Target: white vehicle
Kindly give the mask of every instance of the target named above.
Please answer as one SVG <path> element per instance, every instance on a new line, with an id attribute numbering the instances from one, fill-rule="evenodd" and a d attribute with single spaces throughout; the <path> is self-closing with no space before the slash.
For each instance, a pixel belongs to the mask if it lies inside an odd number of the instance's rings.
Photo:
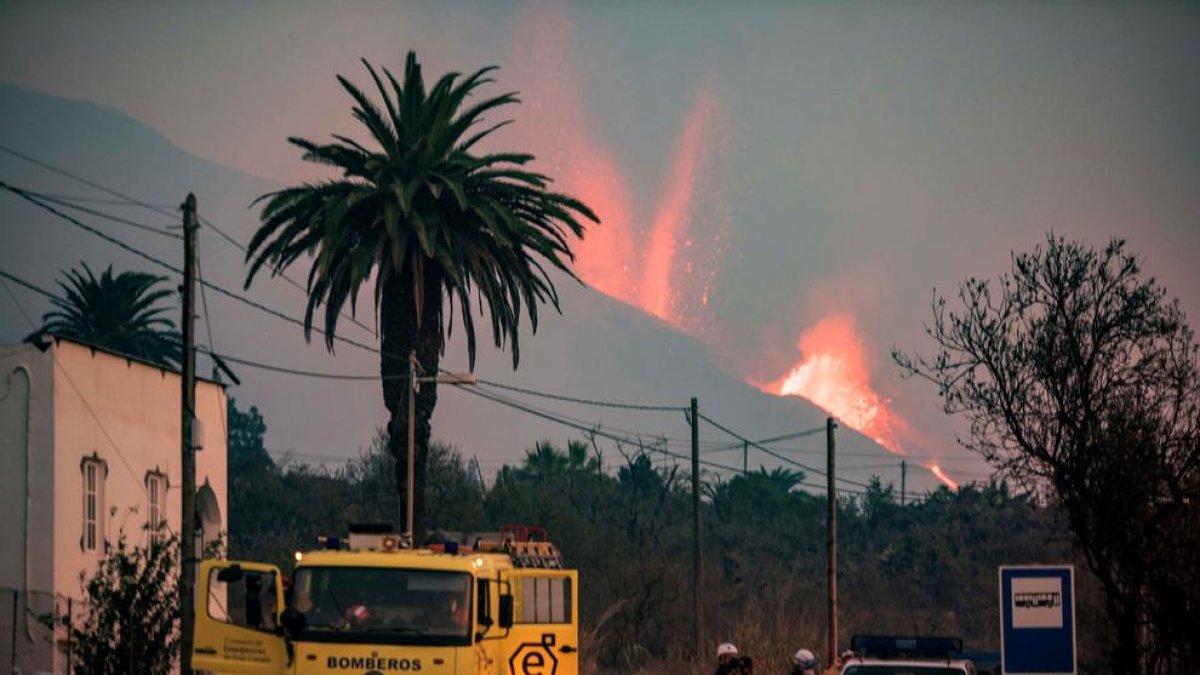
<path id="1" fill-rule="evenodd" d="M 972 661 L 955 656 L 962 653 L 962 641 L 955 638 L 910 638 L 886 636 L 854 636 L 851 645 L 854 656 L 845 659 L 839 675 L 977 675 Z"/>

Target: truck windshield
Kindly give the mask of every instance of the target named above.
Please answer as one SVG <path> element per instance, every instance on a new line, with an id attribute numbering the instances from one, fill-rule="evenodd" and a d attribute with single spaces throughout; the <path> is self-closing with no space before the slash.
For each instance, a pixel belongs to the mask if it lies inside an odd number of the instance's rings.
<path id="1" fill-rule="evenodd" d="M 292 607 L 304 615 L 305 627 L 296 638 L 304 641 L 412 645 L 468 645 L 471 639 L 470 622 L 471 576 L 466 573 L 411 569 L 336 567 L 300 567 L 294 574 Z"/>

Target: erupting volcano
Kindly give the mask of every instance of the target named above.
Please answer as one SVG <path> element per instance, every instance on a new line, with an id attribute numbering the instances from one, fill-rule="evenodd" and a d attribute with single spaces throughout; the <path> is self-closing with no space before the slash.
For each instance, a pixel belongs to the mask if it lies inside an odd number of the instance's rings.
<path id="1" fill-rule="evenodd" d="M 560 179 L 558 187 L 592 207 L 602 221 L 574 245 L 576 274 L 592 288 L 636 307 L 700 339 L 712 338 L 708 320 L 712 317 L 709 301 L 724 252 L 724 234 L 719 216 L 712 211 L 712 194 L 705 182 L 710 156 L 721 107 L 711 80 L 699 86 L 689 111 L 679 111 L 682 123 L 657 191 L 653 185 L 632 186 L 615 150 L 601 140 L 571 55 L 573 24 L 569 13 L 561 8 L 528 5 L 521 15 L 534 38 L 514 49 L 514 65 L 522 80 L 528 117 L 517 129 L 547 171 Z M 905 454 L 899 437 L 913 438 L 913 429 L 871 388 L 866 350 L 849 313 L 830 316 L 802 334 L 799 344 L 803 357 L 784 378 L 762 388 L 770 394 L 803 397 L 872 439 L 892 453 Z M 948 486 L 958 486 L 934 464 L 928 468 Z M 697 204 L 700 195 L 707 199 L 703 207 Z"/>

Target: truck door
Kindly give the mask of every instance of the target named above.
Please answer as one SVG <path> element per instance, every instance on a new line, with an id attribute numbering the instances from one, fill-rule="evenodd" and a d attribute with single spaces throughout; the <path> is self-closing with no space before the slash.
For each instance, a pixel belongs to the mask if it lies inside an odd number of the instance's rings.
<path id="1" fill-rule="evenodd" d="M 197 581 L 197 597 L 195 612 L 192 669 L 240 675 L 283 675 L 288 665 L 286 647 L 279 622 L 284 603 L 282 578 L 278 567 L 258 563 L 215 560 L 204 560 L 200 566 Z"/>
<path id="2" fill-rule="evenodd" d="M 505 642 L 503 672 L 509 675 L 577 675 L 579 671 L 578 636 L 578 576 L 575 570 L 543 569 L 526 569 L 509 570 L 503 578 L 510 582 L 513 599 L 513 625 Z"/>

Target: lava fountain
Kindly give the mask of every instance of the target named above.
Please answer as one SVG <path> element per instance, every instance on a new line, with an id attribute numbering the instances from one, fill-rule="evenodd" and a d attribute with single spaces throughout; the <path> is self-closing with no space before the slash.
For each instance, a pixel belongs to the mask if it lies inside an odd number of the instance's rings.
<path id="1" fill-rule="evenodd" d="M 641 306 L 648 312 L 668 322 L 678 324 L 673 293 L 673 279 L 677 247 L 686 240 L 697 176 L 702 169 L 706 151 L 704 140 L 713 109 L 712 99 L 707 90 L 702 90 L 695 101 L 678 142 L 665 184 L 665 190 L 654 217 L 646 253 L 641 291 Z"/>
<path id="2" fill-rule="evenodd" d="M 892 453 L 905 454 L 897 436 L 897 430 L 908 427 L 903 419 L 889 409 L 888 402 L 877 394 L 870 385 L 869 372 L 863 342 L 856 330 L 853 317 L 848 314 L 836 314 L 827 317 L 801 335 L 798 345 L 804 357 L 783 378 L 763 388 L 769 393 L 803 397 L 824 409 L 852 428 L 865 434 Z"/>

